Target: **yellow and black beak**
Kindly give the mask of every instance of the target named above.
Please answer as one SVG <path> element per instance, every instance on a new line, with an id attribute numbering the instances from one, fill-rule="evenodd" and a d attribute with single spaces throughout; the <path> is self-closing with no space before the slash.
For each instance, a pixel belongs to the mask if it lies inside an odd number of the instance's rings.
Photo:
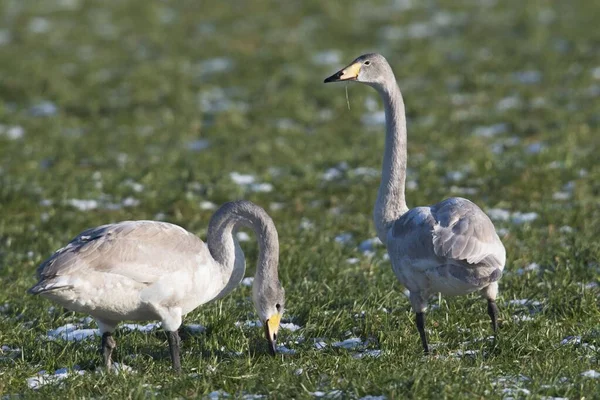
<path id="1" fill-rule="evenodd" d="M 266 338 L 268 342 L 269 346 L 269 351 L 274 357 L 276 354 L 276 342 L 281 318 L 281 314 L 277 313 L 267 320 L 264 326 Z"/>
<path id="2" fill-rule="evenodd" d="M 352 64 L 329 77 L 324 80 L 324 83 L 334 82 L 345 81 L 357 80 L 362 64 L 357 62 Z"/>

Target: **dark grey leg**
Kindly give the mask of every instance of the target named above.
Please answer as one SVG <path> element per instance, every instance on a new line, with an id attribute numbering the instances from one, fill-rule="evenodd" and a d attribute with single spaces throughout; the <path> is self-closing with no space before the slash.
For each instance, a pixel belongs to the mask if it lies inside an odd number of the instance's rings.
<path id="1" fill-rule="evenodd" d="M 113 337 L 111 332 L 106 332 L 102 335 L 101 344 L 101 351 L 104 358 L 105 367 L 109 371 L 111 370 L 112 364 L 111 356 L 113 351 L 116 347 L 116 343 Z"/>
<path id="2" fill-rule="evenodd" d="M 488 308 L 487 306 L 488 314 L 491 319 L 492 328 L 495 334 L 497 332 L 498 326 L 498 315 L 499 311 L 495 301 L 493 300 L 488 299 Z"/>
<path id="3" fill-rule="evenodd" d="M 424 351 L 425 354 L 429 354 L 429 350 L 425 331 L 425 316 L 423 312 L 419 312 L 417 313 L 416 314 L 416 323 L 420 336 Z"/>
<path id="4" fill-rule="evenodd" d="M 180 338 L 177 331 L 167 331 L 170 352 L 173 368 L 175 372 L 180 372 L 181 368 L 180 355 Z"/>

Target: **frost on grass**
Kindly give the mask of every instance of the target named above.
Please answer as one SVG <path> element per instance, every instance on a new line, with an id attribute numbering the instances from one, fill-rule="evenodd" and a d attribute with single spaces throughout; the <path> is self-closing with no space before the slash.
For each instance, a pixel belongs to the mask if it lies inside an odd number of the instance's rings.
<path id="1" fill-rule="evenodd" d="M 21 138 L 23 137 L 25 132 L 23 128 L 20 126 L 7 126 L 0 124 L 0 137 L 4 137 L 12 140 L 16 140 Z"/>
<path id="2" fill-rule="evenodd" d="M 328 399 L 341 399 L 343 396 L 343 392 L 340 390 L 335 390 L 335 389 L 328 392 L 319 391 L 311 392 L 309 393 L 312 395 L 317 398 Z"/>
<path id="3" fill-rule="evenodd" d="M 78 325 L 72 324 L 67 324 L 53 330 L 48 331 L 45 339 L 51 340 L 80 341 L 97 336 L 101 336 L 98 329 L 80 329 Z"/>
<path id="4" fill-rule="evenodd" d="M 122 328 L 125 329 L 132 331 L 137 331 L 145 333 L 148 333 L 160 328 L 161 324 L 160 322 L 152 322 L 145 325 L 137 324 L 132 324 L 130 323 L 121 325 Z"/>
<path id="5" fill-rule="evenodd" d="M 256 182 L 256 177 L 252 175 L 246 174 L 241 174 L 235 171 L 230 173 L 230 177 L 233 182 L 246 189 L 252 192 L 258 192 L 265 193 L 273 191 L 273 185 L 269 183 L 260 183 Z"/>
<path id="6" fill-rule="evenodd" d="M 241 283 L 243 286 L 250 287 L 253 285 L 254 277 L 245 277 L 242 281 Z"/>
<path id="7" fill-rule="evenodd" d="M 337 235 L 334 239 L 335 242 L 343 245 L 347 244 L 351 242 L 353 238 L 353 235 L 350 233 L 344 233 Z"/>
<path id="8" fill-rule="evenodd" d="M 538 218 L 538 214 L 534 212 L 510 212 L 510 211 L 498 208 L 493 208 L 485 210 L 489 218 L 495 221 L 510 221 L 514 224 L 519 225 L 533 222 L 535 220 Z"/>
<path id="9" fill-rule="evenodd" d="M 600 372 L 591 369 L 586 371 L 581 374 L 583 377 L 595 379 L 600 379 Z"/>

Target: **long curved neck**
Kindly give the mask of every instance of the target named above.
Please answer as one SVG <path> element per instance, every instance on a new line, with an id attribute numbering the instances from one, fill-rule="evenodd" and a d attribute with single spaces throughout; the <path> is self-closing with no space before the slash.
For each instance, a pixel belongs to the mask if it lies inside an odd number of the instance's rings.
<path id="1" fill-rule="evenodd" d="M 224 288 L 217 297 L 221 297 L 235 288 L 244 277 L 245 269 L 245 262 L 243 253 L 236 238 L 235 234 L 240 227 L 246 227 L 252 229 L 256 235 L 259 246 L 259 255 L 255 279 L 258 284 L 273 277 L 277 278 L 279 247 L 277 231 L 272 220 L 263 209 L 248 201 L 228 202 L 215 212 L 209 225 L 207 244 L 212 257 L 222 269 L 224 276 L 228 278 Z"/>
<path id="2" fill-rule="evenodd" d="M 394 79 L 390 83 L 377 89 L 382 97 L 385 106 L 386 128 L 385 148 L 382 167 L 381 181 L 374 210 L 374 221 L 378 237 L 385 245 L 388 232 L 393 222 L 408 210 L 405 199 L 405 187 L 407 156 L 407 135 L 404 102 L 399 88 Z"/>

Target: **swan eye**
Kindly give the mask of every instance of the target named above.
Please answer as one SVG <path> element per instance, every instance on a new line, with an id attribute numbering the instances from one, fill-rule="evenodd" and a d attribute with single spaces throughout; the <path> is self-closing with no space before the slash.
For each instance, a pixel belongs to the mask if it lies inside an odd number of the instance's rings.
<path id="1" fill-rule="evenodd" d="M 364 62 L 364 65 L 368 66 L 372 63 L 368 60 Z"/>

